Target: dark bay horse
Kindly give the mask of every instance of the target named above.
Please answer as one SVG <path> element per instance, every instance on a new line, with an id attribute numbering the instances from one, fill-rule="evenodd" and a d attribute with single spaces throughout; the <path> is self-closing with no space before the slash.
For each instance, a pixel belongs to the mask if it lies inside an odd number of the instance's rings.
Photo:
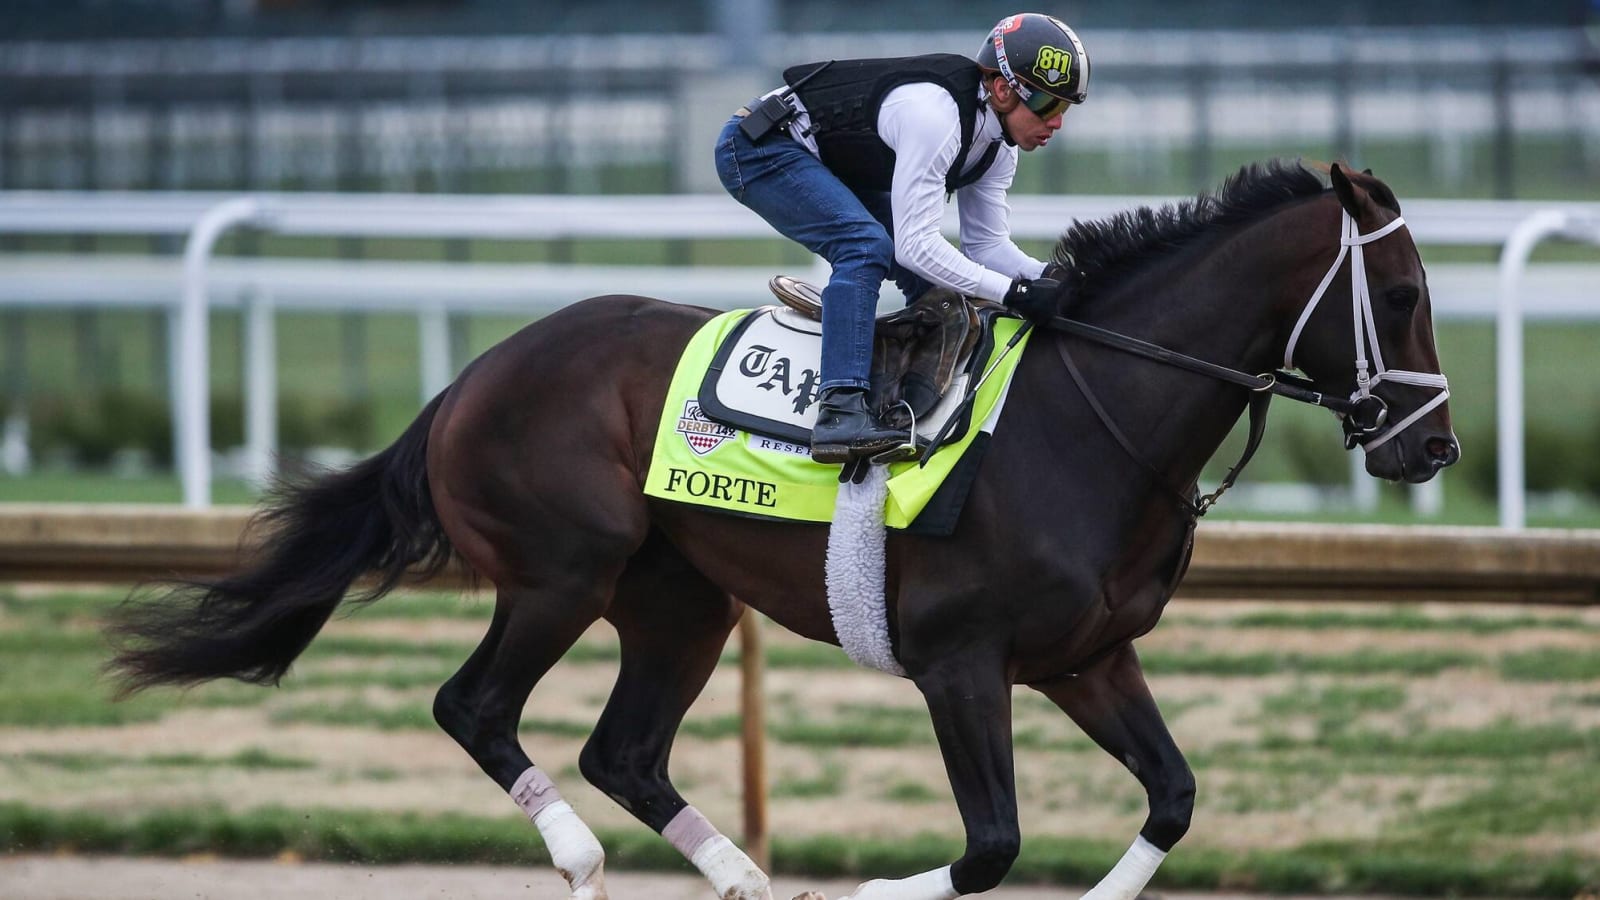
<path id="1" fill-rule="evenodd" d="M 183 585 L 122 607 L 112 668 L 126 690 L 226 677 L 276 684 L 361 577 L 378 578 L 357 600 L 377 599 L 412 569 L 436 569 L 456 555 L 497 589 L 488 635 L 436 696 L 436 721 L 534 821 L 575 898 L 605 898 L 600 845 L 517 741 L 518 716 L 539 679 L 597 619 L 608 619 L 620 634 L 621 664 L 614 690 L 580 757 L 582 774 L 693 860 L 724 900 L 770 898 L 766 875 L 677 793 L 668 778 L 668 754 L 681 719 L 706 682 L 745 603 L 802 636 L 837 644 L 824 590 L 825 527 L 750 520 L 644 497 L 642 490 L 675 358 L 712 311 L 634 296 L 608 296 L 581 302 L 526 328 L 474 360 L 390 448 L 347 470 L 279 489 L 263 514 L 267 538 L 250 568 L 218 581 Z M 954 531 L 947 539 L 892 533 L 887 544 L 886 594 L 894 652 L 927 704 L 967 836 L 963 856 L 941 870 L 861 885 L 854 900 L 932 900 L 985 891 L 998 885 L 1020 850 L 1009 710 L 1013 684 L 1044 693 L 1143 784 L 1150 813 L 1131 849 L 1090 896 L 1133 898 L 1190 825 L 1195 782 L 1148 689 L 1132 641 L 1153 628 L 1187 565 L 1194 516 L 1173 495 L 1188 491 L 1245 408 L 1250 391 L 1049 330 L 1027 344 L 1005 409 Z M 1072 317 L 1246 372 L 1270 372 L 1286 358 L 1329 394 L 1382 401 L 1389 424 L 1359 433 L 1370 475 L 1420 483 L 1458 458 L 1435 349 L 1425 273 L 1392 191 L 1375 177 L 1331 169 L 1331 183 L 1295 162 L 1246 167 L 1212 196 L 1072 227 L 1054 253 L 1068 267 Z M 1066 350 L 1129 445 L 1115 439 L 1066 371 Z"/>

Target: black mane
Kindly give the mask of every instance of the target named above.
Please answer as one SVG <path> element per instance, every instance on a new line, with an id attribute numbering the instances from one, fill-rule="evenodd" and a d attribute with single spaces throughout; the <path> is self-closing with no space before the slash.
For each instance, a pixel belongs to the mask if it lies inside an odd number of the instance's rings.
<path id="1" fill-rule="evenodd" d="M 1060 238 L 1052 253 L 1052 260 L 1066 267 L 1069 293 L 1076 303 L 1106 290 L 1149 261 L 1170 254 L 1203 235 L 1252 220 L 1291 201 L 1318 195 L 1328 189 L 1321 176 L 1296 161 L 1275 160 L 1260 164 L 1248 164 L 1226 180 L 1218 191 L 1158 208 L 1142 207 L 1102 220 L 1076 223 Z"/>

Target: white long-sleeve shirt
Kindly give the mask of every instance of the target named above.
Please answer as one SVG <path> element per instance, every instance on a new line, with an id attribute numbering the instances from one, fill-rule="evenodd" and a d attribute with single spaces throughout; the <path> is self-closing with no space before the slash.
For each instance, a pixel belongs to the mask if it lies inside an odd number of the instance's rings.
<path id="1" fill-rule="evenodd" d="M 1001 301 L 1015 278 L 1038 278 L 1045 264 L 1022 251 L 1011 238 L 1006 196 L 1016 171 L 1018 149 L 1003 141 L 989 169 L 977 180 L 956 192 L 962 250 L 957 250 L 941 234 L 946 177 L 961 147 L 959 109 L 945 88 L 929 82 L 914 82 L 894 88 L 885 97 L 878 114 L 877 134 L 896 154 L 891 190 L 896 261 L 932 283 L 984 299 Z M 975 125 L 977 133 L 960 171 L 969 172 L 987 153 L 992 142 L 1002 141 L 1001 121 L 986 104 L 981 103 Z M 815 139 L 805 133 L 811 117 L 802 109 L 790 127 L 790 133 L 815 155 L 820 155 Z"/>

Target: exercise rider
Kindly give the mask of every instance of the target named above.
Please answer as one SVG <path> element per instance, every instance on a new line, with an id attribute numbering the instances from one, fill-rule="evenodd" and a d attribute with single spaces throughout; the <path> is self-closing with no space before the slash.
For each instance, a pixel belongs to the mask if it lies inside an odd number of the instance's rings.
<path id="1" fill-rule="evenodd" d="M 787 236 L 828 260 L 833 272 L 822 293 L 823 325 L 819 404 L 811 448 L 814 460 L 833 464 L 899 446 L 909 435 L 880 421 L 867 406 L 874 317 L 881 283 L 891 276 L 910 302 L 933 285 L 1009 305 L 1035 320 L 1055 315 L 1062 298 L 1060 281 L 1045 276 L 1046 265 L 1017 248 L 1010 235 L 1006 195 L 1016 171 L 1017 153 L 1045 146 L 1060 128 L 1067 108 L 1086 99 L 1090 61 L 1075 33 L 1054 16 L 1028 13 L 1005 17 L 990 31 L 975 60 L 952 54 L 824 62 L 795 66 L 785 72 L 786 85 L 750 103 L 726 123 L 714 153 L 721 181 L 733 196 Z M 960 251 L 939 233 L 944 203 L 952 193 L 959 203 Z"/>

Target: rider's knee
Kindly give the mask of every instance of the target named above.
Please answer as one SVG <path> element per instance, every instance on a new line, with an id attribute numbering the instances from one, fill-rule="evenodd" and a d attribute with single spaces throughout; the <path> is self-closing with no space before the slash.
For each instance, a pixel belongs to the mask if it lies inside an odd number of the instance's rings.
<path id="1" fill-rule="evenodd" d="M 876 260 L 882 262 L 886 269 L 893 264 L 895 257 L 895 246 L 893 240 L 884 229 L 879 228 L 872 231 L 870 235 L 864 242 L 864 249 Z"/>
<path id="2" fill-rule="evenodd" d="M 884 228 L 874 223 L 856 231 L 847 242 L 843 243 L 830 261 L 836 270 L 841 267 L 858 267 L 880 272 L 877 277 L 880 281 L 886 277 L 895 259 L 894 243 Z"/>
<path id="3" fill-rule="evenodd" d="M 1010 869 L 1020 852 L 1020 835 L 1013 830 L 1009 832 L 969 836 L 966 854 L 952 866 L 951 874 L 954 887 L 962 894 L 980 893 L 997 887 Z"/>

